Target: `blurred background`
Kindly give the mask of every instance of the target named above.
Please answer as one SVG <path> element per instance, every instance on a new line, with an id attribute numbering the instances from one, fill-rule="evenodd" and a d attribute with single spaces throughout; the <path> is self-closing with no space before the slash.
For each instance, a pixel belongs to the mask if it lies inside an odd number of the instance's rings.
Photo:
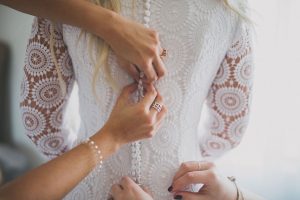
<path id="1" fill-rule="evenodd" d="M 228 154 L 218 161 L 220 170 L 229 175 L 235 175 L 238 179 L 239 184 L 269 199 L 279 200 L 283 199 L 294 200 L 300 200 L 300 87 L 300 0 L 249 0 L 252 10 L 252 15 L 255 26 L 255 52 L 256 56 L 255 81 L 252 105 L 252 113 L 249 127 L 243 141 L 238 148 Z M 44 161 L 44 160 L 24 134 L 19 107 L 19 96 L 26 44 L 30 31 L 33 17 L 10 9 L 0 5 L 0 114 L 0 164 L 3 174 L 2 178 L 7 181 L 12 179 Z"/>

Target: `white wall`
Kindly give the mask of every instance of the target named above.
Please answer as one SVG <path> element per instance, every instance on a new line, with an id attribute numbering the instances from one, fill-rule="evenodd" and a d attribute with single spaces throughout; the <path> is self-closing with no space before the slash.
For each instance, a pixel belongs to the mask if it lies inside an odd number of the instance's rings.
<path id="1" fill-rule="evenodd" d="M 31 161 L 33 165 L 37 165 L 41 160 L 41 158 L 34 148 L 32 144 L 29 140 L 24 133 L 19 107 L 19 94 L 25 55 L 25 49 L 30 32 L 32 21 L 32 16 L 17 12 L 9 8 L 0 5 L 0 40 L 5 42 L 9 45 L 11 49 L 10 72 L 10 89 L 11 93 L 10 95 L 11 103 L 10 107 L 11 111 L 12 128 L 13 138 L 14 142 L 21 148 L 23 152 L 29 156 Z"/>

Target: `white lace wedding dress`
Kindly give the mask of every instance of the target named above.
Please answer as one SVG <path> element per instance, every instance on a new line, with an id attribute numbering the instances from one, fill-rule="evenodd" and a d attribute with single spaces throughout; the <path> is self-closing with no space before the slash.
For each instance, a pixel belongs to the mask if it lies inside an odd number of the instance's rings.
<path id="1" fill-rule="evenodd" d="M 150 27 L 158 31 L 160 36 L 162 47 L 168 49 L 168 56 L 164 59 L 169 74 L 157 83 L 157 87 L 164 98 L 169 111 L 162 127 L 154 138 L 142 141 L 141 152 L 142 159 L 141 164 L 142 184 L 149 188 L 153 194 L 155 200 L 171 200 L 172 196 L 167 190 L 171 183 L 172 177 L 182 162 L 192 160 L 201 160 L 211 157 L 218 157 L 239 144 L 245 130 L 248 120 L 250 95 L 252 84 L 252 49 L 248 28 L 233 12 L 228 9 L 218 0 L 152 0 L 149 9 L 150 13 L 149 22 Z M 94 70 L 89 56 L 86 38 L 82 37 L 78 40 L 81 29 L 63 24 L 55 28 L 54 47 L 55 54 L 64 80 L 67 85 L 67 96 L 62 95 L 57 73 L 50 50 L 50 33 L 51 21 L 39 18 L 35 18 L 26 54 L 21 96 L 21 107 L 23 120 L 27 135 L 35 143 L 42 153 L 51 158 L 56 157 L 81 141 L 90 136 L 100 129 L 106 121 L 119 93 L 114 91 L 101 72 L 96 88 L 99 100 L 93 95 L 91 82 Z M 130 145 L 126 145 L 117 154 L 106 160 L 100 173 L 94 178 L 90 175 L 81 182 L 71 193 L 67 195 L 66 199 L 99 199 L 104 200 L 108 198 L 111 185 L 119 181 L 122 176 L 130 175 L 132 159 Z M 70 141 L 70 132 L 62 124 L 66 105 L 75 81 L 79 89 L 79 115 L 81 119 L 80 129 L 76 136 L 76 141 Z M 118 86 L 123 87 L 133 81 L 116 63 L 115 56 L 111 53 L 109 59 L 112 75 Z M 130 18 L 132 11 L 131 0 L 122 0 L 122 15 Z M 144 1 L 137 1 L 136 21 L 142 22 L 144 17 Z M 208 109 L 208 120 L 202 128 L 198 129 L 201 112 L 206 104 Z"/>

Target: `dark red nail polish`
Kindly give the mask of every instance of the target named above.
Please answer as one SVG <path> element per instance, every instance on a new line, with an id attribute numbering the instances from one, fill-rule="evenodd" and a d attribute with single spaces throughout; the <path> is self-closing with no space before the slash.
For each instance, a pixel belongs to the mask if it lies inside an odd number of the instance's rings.
<path id="1" fill-rule="evenodd" d="M 168 189 L 169 192 L 172 192 L 173 188 L 171 185 Z"/>
<path id="2" fill-rule="evenodd" d="M 182 200 L 184 198 L 180 195 L 177 195 L 173 198 L 176 200 Z"/>

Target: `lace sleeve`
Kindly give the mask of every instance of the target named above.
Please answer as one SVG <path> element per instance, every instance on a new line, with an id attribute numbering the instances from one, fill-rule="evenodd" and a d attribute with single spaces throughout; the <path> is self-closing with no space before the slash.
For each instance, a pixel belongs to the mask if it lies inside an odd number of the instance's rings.
<path id="1" fill-rule="evenodd" d="M 240 142 L 246 129 L 248 122 L 251 89 L 252 85 L 253 64 L 252 45 L 249 29 L 244 25 L 239 28 L 234 41 L 221 64 L 220 68 L 211 87 L 207 100 L 207 103 L 209 115 L 209 122 L 205 133 L 201 139 L 200 144 L 201 152 L 204 157 L 218 157 L 227 151 L 237 146 Z"/>
<path id="2" fill-rule="evenodd" d="M 51 54 L 50 45 L 50 36 L 52 23 L 48 20 L 40 18 L 35 18 L 33 23 L 32 30 L 28 45 L 26 51 L 25 63 L 23 79 L 21 89 L 21 100 L 20 104 L 23 124 L 27 135 L 34 143 L 43 154 L 50 158 L 56 157 L 69 149 L 68 140 L 68 133 L 61 128 L 63 116 L 63 112 L 66 106 L 66 102 L 73 87 L 74 80 L 72 63 L 68 54 L 68 52 L 63 40 L 61 27 L 55 26 L 54 30 L 53 45 L 54 52 L 58 66 L 56 67 L 54 60 Z M 66 85 L 65 96 L 61 88 L 61 84 L 57 70 L 58 67 L 62 80 Z"/>

